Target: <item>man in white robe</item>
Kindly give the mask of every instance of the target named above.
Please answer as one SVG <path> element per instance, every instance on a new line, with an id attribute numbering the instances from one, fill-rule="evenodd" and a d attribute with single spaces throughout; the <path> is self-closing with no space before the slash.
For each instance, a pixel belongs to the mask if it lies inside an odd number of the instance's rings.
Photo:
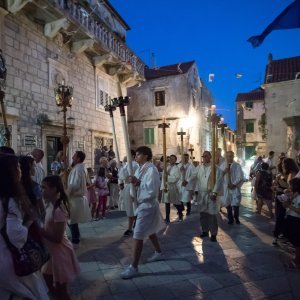
<path id="1" fill-rule="evenodd" d="M 132 196 L 130 192 L 130 185 L 131 185 L 128 180 L 129 175 L 129 171 L 127 159 L 126 157 L 126 161 L 119 170 L 119 176 L 120 198 L 120 209 L 125 211 L 128 218 L 128 229 L 124 232 L 123 236 L 126 237 L 132 236 L 133 232 L 133 226 L 135 219 L 135 200 Z M 135 151 L 131 149 L 132 159 L 132 165 L 133 173 L 135 173 L 139 166 L 137 162 L 135 160 Z"/>
<path id="2" fill-rule="evenodd" d="M 67 194 L 69 198 L 70 204 L 70 223 L 69 227 L 71 232 L 72 237 L 72 241 L 74 248 L 78 248 L 80 241 L 80 233 L 78 223 L 85 223 L 91 220 L 91 216 L 87 201 L 86 195 L 87 191 L 87 176 L 84 164 L 83 163 L 85 159 L 85 153 L 81 151 L 76 151 L 72 158 L 73 162 L 72 164 L 73 166 L 68 177 L 68 181 Z"/>
<path id="3" fill-rule="evenodd" d="M 186 216 L 190 215 L 191 211 L 191 207 L 192 193 L 194 191 L 195 175 L 195 168 L 193 164 L 189 162 L 189 154 L 184 154 L 183 157 L 183 162 L 181 162 L 178 166 L 181 173 L 181 176 L 179 182 L 178 180 L 178 185 L 180 192 L 180 196 L 183 207 L 185 203 L 187 207 L 187 211 Z"/>
<path id="4" fill-rule="evenodd" d="M 227 165 L 225 161 L 220 167 L 223 172 L 224 178 L 223 184 L 224 190 L 224 195 L 222 198 L 222 206 L 227 207 L 228 224 L 233 224 L 235 219 L 236 224 L 240 224 L 239 215 L 239 208 L 241 200 L 241 187 L 244 181 L 244 175 L 240 164 L 234 161 L 234 151 L 227 151 L 226 155 L 227 161 Z"/>
<path id="5" fill-rule="evenodd" d="M 170 223 L 170 207 L 172 203 L 176 208 L 178 213 L 179 218 L 178 221 L 180 222 L 183 220 L 182 205 L 180 201 L 180 198 L 178 186 L 178 182 L 180 179 L 180 171 L 177 165 L 176 166 L 177 157 L 174 155 L 170 155 L 170 159 L 169 160 L 170 164 L 167 168 L 167 172 L 166 177 L 163 171 L 161 184 L 162 198 L 162 202 L 165 203 L 165 208 L 166 216 L 165 220 L 166 224 Z M 165 178 L 166 180 L 166 186 L 165 183 Z"/>
<path id="6" fill-rule="evenodd" d="M 136 160 L 139 165 L 134 177 L 130 178 L 131 183 L 135 184 L 137 188 L 137 199 L 136 220 L 133 237 L 135 241 L 134 250 L 134 255 L 132 264 L 125 269 L 121 274 L 121 279 L 128 279 L 138 275 L 138 266 L 142 251 L 144 239 L 148 236 L 155 249 L 155 253 L 148 260 L 148 262 L 162 260 L 163 258 L 158 240 L 157 233 L 164 228 L 164 225 L 159 206 L 158 198 L 160 183 L 159 174 L 157 169 L 153 163 L 151 163 L 152 157 L 152 152 L 150 148 L 143 146 L 136 149 Z"/>
<path id="7" fill-rule="evenodd" d="M 208 151 L 204 151 L 203 156 L 203 164 L 199 168 L 196 179 L 195 193 L 197 197 L 198 208 L 200 213 L 200 222 L 202 231 L 201 238 L 207 237 L 210 232 L 210 237 L 211 241 L 215 242 L 218 231 L 218 226 L 217 215 L 219 211 L 219 195 L 222 190 L 222 186 L 223 180 L 222 172 L 216 165 L 216 178 L 214 186 L 213 183 L 211 163 L 211 153 Z"/>
<path id="8" fill-rule="evenodd" d="M 44 151 L 40 149 L 35 148 L 31 153 L 35 161 L 35 173 L 33 177 L 32 175 L 32 180 L 37 183 L 41 186 L 41 184 L 46 175 L 46 173 L 44 169 L 42 164 L 42 160 L 44 156 Z"/>

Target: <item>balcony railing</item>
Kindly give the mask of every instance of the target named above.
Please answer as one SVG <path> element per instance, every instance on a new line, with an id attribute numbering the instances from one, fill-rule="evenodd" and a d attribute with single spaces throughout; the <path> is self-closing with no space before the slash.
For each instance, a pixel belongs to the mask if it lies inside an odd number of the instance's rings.
<path id="1" fill-rule="evenodd" d="M 125 43 L 121 41 L 116 35 L 97 22 L 84 8 L 79 5 L 72 2 L 73 1 L 69 1 L 66 8 L 66 0 L 54 0 L 53 2 L 62 10 L 66 12 L 69 16 L 80 24 L 81 28 L 85 29 L 93 38 L 97 40 L 101 43 L 105 45 L 108 49 L 112 51 L 119 57 L 121 61 L 132 66 L 133 70 L 136 71 L 144 78 L 144 64 L 140 58 L 131 50 L 127 47 Z"/>

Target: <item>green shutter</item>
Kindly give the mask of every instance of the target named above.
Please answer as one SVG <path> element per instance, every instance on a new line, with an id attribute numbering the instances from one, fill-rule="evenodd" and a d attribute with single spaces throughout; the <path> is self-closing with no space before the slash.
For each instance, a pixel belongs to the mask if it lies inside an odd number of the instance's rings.
<path id="1" fill-rule="evenodd" d="M 147 145 L 154 144 L 154 128 L 144 128 L 144 141 L 145 145 Z"/>
<path id="2" fill-rule="evenodd" d="M 249 122 L 247 123 L 246 124 L 246 133 L 253 133 L 254 131 L 254 123 L 253 122 Z"/>
<path id="3" fill-rule="evenodd" d="M 255 151 L 256 147 L 254 146 L 245 146 L 245 158 L 246 160 L 251 158 L 252 156 L 256 155 L 256 149 Z"/>

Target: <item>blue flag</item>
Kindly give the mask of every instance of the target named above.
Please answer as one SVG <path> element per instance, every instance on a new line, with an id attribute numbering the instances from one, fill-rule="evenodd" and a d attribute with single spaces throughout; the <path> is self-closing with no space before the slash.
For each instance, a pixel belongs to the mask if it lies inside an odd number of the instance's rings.
<path id="1" fill-rule="evenodd" d="M 247 41 L 251 43 L 253 47 L 257 47 L 260 46 L 266 37 L 271 31 L 276 30 L 285 29 L 300 28 L 300 0 L 296 0 L 283 10 L 281 14 L 277 16 L 273 22 L 259 35 L 250 37 Z"/>

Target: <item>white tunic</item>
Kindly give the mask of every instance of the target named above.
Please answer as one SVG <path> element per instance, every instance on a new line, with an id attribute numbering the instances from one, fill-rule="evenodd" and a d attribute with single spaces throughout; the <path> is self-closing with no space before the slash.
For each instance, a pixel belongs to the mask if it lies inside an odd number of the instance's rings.
<path id="1" fill-rule="evenodd" d="M 49 300 L 47 293 L 48 290 L 43 278 L 41 272 L 36 272 L 27 276 L 20 277 L 15 274 L 11 254 L 1 234 L 0 235 L 0 264 L 1 268 L 0 285 L 0 299 L 8 299 L 10 294 L 12 293 L 22 298 L 26 298 L 36 300 Z M 14 199 L 9 199 L 7 222 L 7 234 L 11 243 L 17 248 L 21 248 L 26 241 L 28 232 L 27 228 L 22 225 L 22 218 L 21 213 Z M 0 229 L 5 225 L 5 216 L 2 204 L 0 201 Z"/>
<path id="2" fill-rule="evenodd" d="M 213 192 L 219 194 L 222 188 L 223 181 L 222 172 L 217 166 L 216 169 L 216 182 L 213 188 L 212 186 L 211 167 L 210 163 L 207 165 L 200 165 L 197 175 L 196 180 L 195 192 L 198 192 L 197 198 L 198 208 L 200 212 L 204 212 L 209 214 L 214 215 L 218 214 L 219 210 L 219 197 L 214 201 L 210 199 L 210 193 Z"/>
<path id="3" fill-rule="evenodd" d="M 180 171 L 177 165 L 169 165 L 167 168 L 167 174 L 168 172 L 167 181 L 167 192 L 163 191 L 165 190 L 165 186 L 164 181 L 165 183 L 164 172 L 163 174 L 161 183 L 162 197 L 162 202 L 165 203 L 170 203 L 179 205 L 180 203 L 180 198 L 178 186 L 178 182 L 180 179 Z"/>
<path id="4" fill-rule="evenodd" d="M 42 184 L 42 180 L 45 178 L 46 174 L 46 173 L 41 162 L 37 163 L 36 162 L 35 169 L 35 174 L 36 175 L 32 176 L 32 180 L 39 184 L 40 185 Z"/>
<path id="5" fill-rule="evenodd" d="M 239 206 L 241 201 L 241 186 L 243 185 L 244 179 L 244 175 L 241 166 L 237 162 L 233 162 L 230 167 L 231 177 L 231 183 L 237 186 L 233 189 L 228 189 L 228 174 L 224 174 L 223 187 L 224 195 L 221 200 L 221 204 L 224 208 L 230 205 L 233 206 Z M 224 162 L 220 167 L 220 168 L 223 172 L 227 167 L 226 163 Z"/>
<path id="6" fill-rule="evenodd" d="M 85 168 L 83 163 L 79 163 L 74 166 L 71 171 L 68 178 L 68 182 L 67 195 L 69 196 L 70 206 L 70 224 L 79 223 L 85 223 L 91 221 L 91 215 L 89 207 L 87 198 L 86 197 L 87 191 L 86 182 L 87 184 L 86 173 Z"/>
<path id="7" fill-rule="evenodd" d="M 151 235 L 157 233 L 164 228 L 164 224 L 162 216 L 159 207 L 158 197 L 160 184 L 160 179 L 159 174 L 156 167 L 151 162 L 146 162 L 144 165 L 139 167 L 135 173 L 135 177 L 136 177 L 141 181 L 139 186 L 137 190 L 137 200 L 138 206 L 136 212 L 137 217 L 135 226 L 134 231 L 134 239 L 142 240 Z"/>
<path id="8" fill-rule="evenodd" d="M 188 163 L 183 165 L 185 169 L 185 175 L 181 170 L 181 177 L 179 181 L 178 182 L 178 189 L 179 187 L 181 201 L 186 203 L 191 201 L 191 191 L 195 190 L 194 189 L 194 180 L 196 175 L 195 172 L 195 168 L 192 163 Z M 182 186 L 183 179 L 184 180 L 188 182 L 186 186 Z M 178 166 L 179 170 L 180 170 L 182 166 L 181 162 Z"/>
<path id="9" fill-rule="evenodd" d="M 127 180 L 129 173 L 128 163 L 127 163 L 121 167 L 119 171 L 119 184 L 124 184 L 124 189 L 120 191 L 119 196 L 120 194 L 119 202 L 120 206 L 120 210 L 125 210 L 128 217 L 133 217 L 135 212 L 134 211 L 135 203 L 134 205 L 134 200 L 135 200 L 130 194 L 130 185 Z M 137 172 L 136 171 L 139 167 L 138 163 L 136 161 L 132 161 L 132 165 L 133 173 Z"/>

